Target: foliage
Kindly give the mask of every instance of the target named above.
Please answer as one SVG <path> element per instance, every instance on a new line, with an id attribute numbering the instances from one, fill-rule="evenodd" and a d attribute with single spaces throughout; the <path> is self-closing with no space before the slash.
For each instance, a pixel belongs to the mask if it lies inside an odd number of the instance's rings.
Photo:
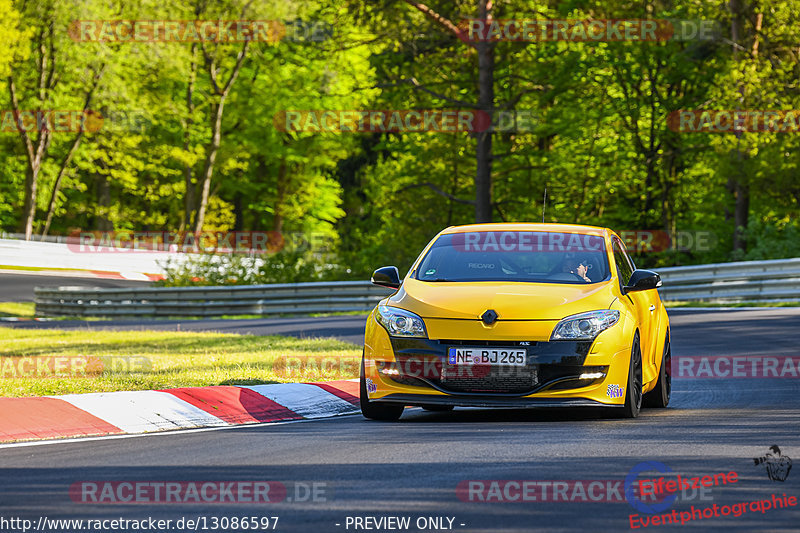
<path id="1" fill-rule="evenodd" d="M 744 260 L 758 260 L 800 257 L 800 227 L 797 220 L 792 220 L 788 220 L 766 222 L 752 219 L 745 232 L 745 238 L 748 245 L 746 253 L 740 258 Z"/>
<path id="2" fill-rule="evenodd" d="M 58 190 L 54 184 L 71 145 L 70 135 L 54 135 L 41 169 L 34 232 L 43 232 L 51 197 L 55 197 L 50 234 L 67 234 L 76 229 L 168 231 L 190 230 L 209 154 L 215 152 L 204 226 L 205 231 L 269 231 L 319 234 L 337 244 L 325 257 L 284 252 L 254 261 L 243 257 L 199 258 L 170 271 L 170 284 L 239 283 L 366 277 L 376 267 L 391 263 L 406 269 L 424 244 L 445 226 L 475 221 L 477 134 L 462 132 L 285 132 L 273 125 L 282 110 L 462 109 L 477 103 L 479 82 L 477 52 L 406 1 L 300 0 L 270 3 L 151 0 L 119 6 L 93 0 L 16 3 L 0 0 L 0 69 L 12 67 L 24 108 L 80 109 L 90 74 L 106 66 L 91 105 L 107 118 L 99 132 L 88 132 L 66 168 Z M 794 255 L 800 192 L 798 135 L 767 133 L 678 133 L 667 127 L 668 114 L 683 109 L 800 109 L 797 6 L 793 1 L 744 1 L 736 53 L 730 31 L 736 19 L 726 3 L 656 1 L 645 5 L 620 1 L 501 0 L 493 3 L 495 19 L 677 19 L 714 21 L 718 31 L 716 39 L 655 42 L 499 42 L 494 45 L 493 113 L 531 118 L 526 126 L 492 133 L 492 217 L 499 221 L 548 221 L 608 226 L 618 231 L 709 232 L 715 236 L 713 248 L 673 249 L 636 256 L 637 263 L 659 266 Z M 251 42 L 225 104 L 218 150 L 214 151 L 213 114 L 220 102 L 208 64 L 219 65 L 219 80 L 231 73 L 242 43 L 122 42 L 77 42 L 67 34 L 71 20 L 237 19 L 243 17 L 289 21 L 296 32 L 277 42 Z M 19 134 L 0 130 L 0 230 L 13 231 L 20 226 L 27 164 Z M 37 92 L 39 43 L 52 25 L 55 33 L 55 69 L 60 82 L 44 101 Z M 431 0 L 425 4 L 451 21 L 476 18 L 478 1 Z M 738 249 L 733 237 L 744 206 L 744 248 Z M 9 91 L 0 90 L 0 109 L 10 109 Z"/>
<path id="3" fill-rule="evenodd" d="M 230 254 L 221 255 L 203 254 L 186 258 L 186 260 L 168 262 L 165 269 L 165 279 L 159 282 L 160 285 L 169 286 L 250 285 L 276 283 L 294 283 L 310 281 L 337 280 L 347 279 L 350 273 L 340 266 L 328 263 L 321 257 L 302 251 L 282 251 L 264 256 L 258 255 Z"/>
<path id="4" fill-rule="evenodd" d="M 12 4 L 11 0 L 0 0 L 0 43 L 4 43 L 4 46 L 0 47 L 0 78 L 5 78 L 9 73 L 9 67 L 15 59 L 21 59 L 24 54 L 27 50 L 27 42 L 30 38 L 31 34 L 31 29 L 24 30 L 20 26 L 20 16 L 18 12 Z"/>

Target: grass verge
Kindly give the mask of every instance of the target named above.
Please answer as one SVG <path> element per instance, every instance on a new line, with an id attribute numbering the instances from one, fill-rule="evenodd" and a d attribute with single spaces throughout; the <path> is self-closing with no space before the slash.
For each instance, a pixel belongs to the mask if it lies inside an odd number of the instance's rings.
<path id="1" fill-rule="evenodd" d="M 30 318 L 34 317 L 35 313 L 35 304 L 32 302 L 0 302 L 0 317 L 7 317 Z"/>
<path id="2" fill-rule="evenodd" d="M 0 265 L 0 270 L 8 270 L 31 271 L 54 271 L 77 272 L 87 272 L 90 270 L 84 269 L 69 268 L 53 267 L 34 267 L 22 266 L 4 265 Z"/>
<path id="3" fill-rule="evenodd" d="M 0 327 L 0 386 L 0 396 L 16 397 L 127 390 L 143 390 L 212 385 L 245 385 L 358 378 L 361 347 L 331 338 L 298 339 L 291 337 L 188 332 L 21 329 Z"/>
<path id="4" fill-rule="evenodd" d="M 9 317 L 27 319 L 36 317 L 35 308 L 35 303 L 31 302 L 0 302 L 0 318 Z M 45 317 L 51 321 L 77 320 L 94 321 L 110 320 L 110 318 L 102 317 Z M 39 318 L 44 318 L 40 316 Z"/>

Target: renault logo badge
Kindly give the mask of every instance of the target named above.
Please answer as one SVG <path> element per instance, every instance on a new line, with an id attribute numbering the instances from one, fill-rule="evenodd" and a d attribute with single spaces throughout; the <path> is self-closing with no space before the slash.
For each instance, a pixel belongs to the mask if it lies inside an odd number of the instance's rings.
<path id="1" fill-rule="evenodd" d="M 498 316 L 497 312 L 491 309 L 485 311 L 481 316 L 482 321 L 487 325 L 491 325 L 497 320 Z"/>

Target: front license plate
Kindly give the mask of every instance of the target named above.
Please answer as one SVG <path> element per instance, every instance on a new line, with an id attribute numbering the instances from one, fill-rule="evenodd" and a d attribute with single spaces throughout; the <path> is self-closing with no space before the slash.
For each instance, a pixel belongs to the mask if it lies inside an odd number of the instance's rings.
<path id="1" fill-rule="evenodd" d="M 525 349 L 501 347 L 502 348 L 482 347 L 450 347 L 448 350 L 448 362 L 452 365 L 486 365 L 509 366 L 525 366 L 526 362 L 527 350 Z"/>

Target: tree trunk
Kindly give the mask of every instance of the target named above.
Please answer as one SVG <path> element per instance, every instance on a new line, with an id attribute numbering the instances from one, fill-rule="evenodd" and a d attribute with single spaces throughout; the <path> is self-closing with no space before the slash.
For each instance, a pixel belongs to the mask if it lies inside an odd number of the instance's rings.
<path id="1" fill-rule="evenodd" d="M 491 222 L 492 218 L 491 188 L 492 148 L 493 134 L 490 127 L 485 130 L 477 133 L 476 157 L 475 198 L 475 223 Z M 478 108 L 491 118 L 493 114 L 494 102 L 494 44 L 486 39 L 477 43 L 478 63 Z M 478 18 L 484 20 L 490 19 L 491 15 L 487 6 L 487 0 L 479 0 L 478 12 Z"/>
<path id="2" fill-rule="evenodd" d="M 225 98 L 223 96 L 214 108 L 212 119 L 212 137 L 211 142 L 207 150 L 207 155 L 200 184 L 200 194 L 194 231 L 198 234 L 202 232 L 203 225 L 208 203 L 211 183 L 216 158 L 221 141 L 221 129 Z"/>
<path id="3" fill-rule="evenodd" d="M 197 43 L 193 43 L 191 50 L 191 58 L 190 77 L 187 85 L 186 98 L 186 121 L 184 125 L 183 140 L 183 149 L 188 153 L 191 148 L 191 130 L 194 123 L 194 114 L 195 110 L 194 97 L 194 89 L 196 80 L 197 68 Z M 180 231 L 183 232 L 191 223 L 195 208 L 195 185 L 193 181 L 193 173 L 194 165 L 187 163 L 184 168 L 184 180 L 185 184 L 184 205 L 184 216 L 180 226 Z"/>
<path id="4" fill-rule="evenodd" d="M 42 237 L 46 237 L 49 231 L 55 211 L 59 192 L 63 178 L 65 175 L 70 161 L 80 143 L 80 139 L 77 138 L 61 166 L 60 170 L 52 189 L 48 206 L 45 224 L 42 233 Z"/>
<path id="5" fill-rule="evenodd" d="M 475 219 L 476 223 L 491 222 L 492 218 L 492 203 L 491 194 L 492 175 L 491 177 L 493 155 L 492 150 L 493 133 L 489 127 L 486 131 L 476 133 L 476 164 L 475 187 Z M 485 113 L 491 118 L 493 115 L 495 100 L 494 90 L 495 46 L 490 40 L 481 40 L 471 45 L 478 53 L 478 102 L 477 109 Z M 455 36 L 461 38 L 461 32 L 455 24 L 423 3 L 413 0 L 404 1 L 419 11 Z M 492 19 L 492 0 L 478 0 L 477 4 L 478 10 L 477 18 L 488 24 Z"/>
<path id="6" fill-rule="evenodd" d="M 234 222 L 233 231 L 239 232 L 244 230 L 244 221 L 243 198 L 243 194 L 238 190 L 235 194 L 233 202 L 234 214 Z"/>
<path id="7" fill-rule="evenodd" d="M 62 161 L 57 177 L 52 189 L 44 228 L 42 232 L 42 238 L 48 234 L 57 204 L 58 196 L 63 179 L 66 174 L 70 164 L 81 142 L 84 133 L 83 126 L 81 126 L 79 132 L 73 142 L 66 156 Z"/>
<path id="8" fill-rule="evenodd" d="M 246 41 L 238 55 L 236 63 L 223 89 L 217 83 L 217 66 L 209 55 L 204 51 L 209 74 L 215 94 L 219 96 L 219 102 L 212 109 L 212 137 L 208 149 L 203 173 L 201 177 L 199 202 L 193 231 L 198 234 L 202 232 L 205 217 L 210 193 L 211 180 L 213 175 L 215 161 L 221 141 L 221 132 L 225 101 L 239 73 L 247 53 L 249 41 Z"/>
<path id="9" fill-rule="evenodd" d="M 733 252 L 746 252 L 746 245 L 744 231 L 748 224 L 749 212 L 749 188 L 746 183 L 744 174 L 736 177 L 736 173 L 743 172 L 745 155 L 738 145 L 742 137 L 738 138 L 735 156 L 738 164 L 729 179 L 728 186 L 734 198 L 734 213 Z M 729 7 L 732 14 L 731 30 L 734 60 L 738 60 L 738 48 L 742 39 L 742 22 L 744 15 L 744 4 L 742 0 L 730 0 Z M 744 88 L 740 84 L 740 103 L 744 103 Z"/>
<path id="10" fill-rule="evenodd" d="M 26 241 L 31 239 L 36 211 L 39 173 L 51 141 L 51 132 L 47 118 L 36 117 L 38 138 L 34 141 L 20 123 L 20 108 L 14 80 L 14 75 L 13 71 L 8 77 L 9 93 L 13 112 L 17 122 L 17 127 L 26 152 L 28 163 L 26 174 L 24 197 L 22 215 L 20 221 L 20 232 L 24 233 Z M 44 108 L 50 96 L 49 92 L 55 85 L 53 72 L 55 64 L 53 38 L 53 22 L 51 19 L 47 28 L 42 28 L 38 34 L 37 50 L 39 54 L 36 66 L 38 75 L 38 105 Z"/>
<path id="11" fill-rule="evenodd" d="M 62 161 L 60 167 L 57 177 L 52 189 L 44 229 L 42 233 L 43 237 L 47 235 L 53 218 L 59 192 L 63 179 L 80 144 L 85 132 L 83 120 L 67 154 Z M 104 73 L 106 67 L 105 62 L 97 71 L 94 76 L 92 83 L 85 97 L 83 110 L 84 116 L 84 121 L 88 118 L 93 95 Z"/>
<path id="12" fill-rule="evenodd" d="M 39 121 L 38 115 L 35 120 L 42 125 L 37 139 L 33 140 L 25 129 L 21 126 L 19 102 L 17 96 L 13 74 L 7 78 L 10 98 L 14 115 L 17 121 L 17 127 L 25 150 L 27 161 L 26 178 L 25 182 L 23 208 L 20 220 L 19 231 L 24 234 L 26 240 L 30 240 L 33 232 L 33 222 L 35 217 L 38 187 L 38 180 L 42 162 L 50 145 L 51 132 L 45 120 Z"/>
<path id="13" fill-rule="evenodd" d="M 102 174 L 97 174 L 97 190 L 98 214 L 96 220 L 96 229 L 99 231 L 113 231 L 113 225 L 108 216 L 108 210 L 111 204 L 110 186 L 106 176 Z"/>
<path id="14" fill-rule="evenodd" d="M 746 251 L 745 230 L 748 224 L 749 216 L 749 205 L 750 199 L 749 186 L 734 178 L 729 181 L 729 188 L 734 197 L 734 224 L 735 226 L 733 238 L 733 251 L 741 250 L 742 252 Z"/>
<path id="15" fill-rule="evenodd" d="M 280 234 L 283 230 L 283 203 L 287 194 L 288 186 L 287 182 L 288 170 L 285 158 L 282 158 L 278 170 L 276 189 L 276 197 L 274 209 L 272 230 Z"/>
<path id="16" fill-rule="evenodd" d="M 38 189 L 38 178 L 40 167 L 39 162 L 36 162 L 27 169 L 25 184 L 23 209 L 19 231 L 25 235 L 25 240 L 31 240 L 33 229 L 33 221 L 35 217 L 36 207 L 36 201 Z"/>
<path id="17" fill-rule="evenodd" d="M 652 188 L 656 178 L 655 173 L 655 157 L 651 152 L 646 155 L 646 169 L 645 184 L 644 188 L 645 194 L 644 202 L 642 208 L 642 212 L 640 215 L 640 227 L 645 228 L 650 228 L 650 214 L 653 202 Z"/>

